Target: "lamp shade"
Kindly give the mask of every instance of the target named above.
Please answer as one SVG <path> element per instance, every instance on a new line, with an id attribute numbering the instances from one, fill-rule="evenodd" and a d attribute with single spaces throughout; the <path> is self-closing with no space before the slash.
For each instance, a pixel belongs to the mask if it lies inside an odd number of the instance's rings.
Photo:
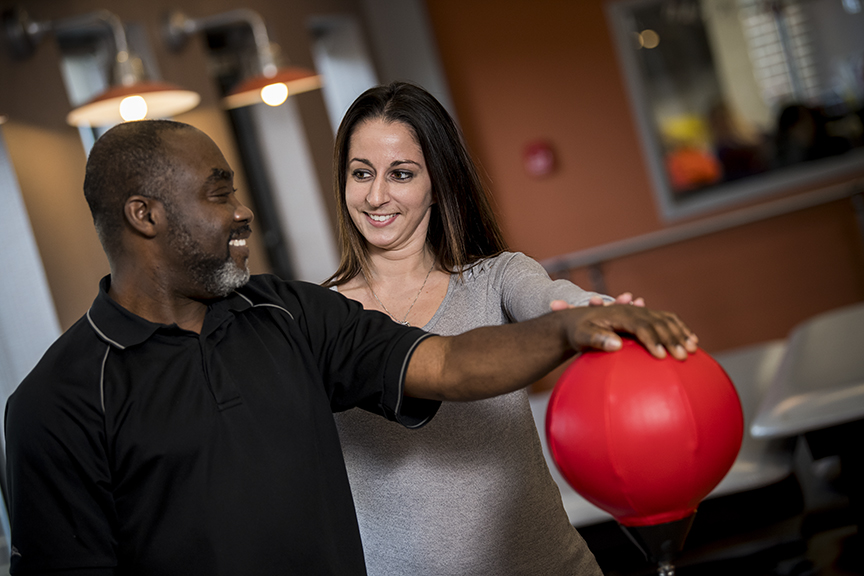
<path id="1" fill-rule="evenodd" d="M 321 88 L 321 77 L 311 70 L 298 67 L 284 67 L 278 69 L 273 76 L 259 75 L 246 79 L 231 90 L 223 100 L 226 107 L 230 109 L 264 102 L 261 93 L 264 88 L 271 85 L 280 83 L 288 87 L 284 97 Z M 283 100 L 274 105 L 281 104 Z"/>
<path id="2" fill-rule="evenodd" d="M 196 92 L 183 89 L 172 84 L 161 82 L 141 82 L 133 84 L 113 86 L 92 100 L 70 112 L 67 116 L 67 123 L 73 126 L 86 127 L 106 126 L 133 119 L 170 117 L 193 109 L 200 101 L 200 97 Z M 140 97 L 146 106 L 143 110 L 143 114 L 132 117 L 121 115 L 121 105 L 126 99 L 135 96 Z"/>
<path id="3" fill-rule="evenodd" d="M 743 436 L 743 413 L 734 385 L 718 363 L 700 349 L 683 362 L 672 358 L 656 359 L 636 341 L 624 338 L 622 349 L 615 352 L 588 351 L 571 364 L 556 383 L 547 409 L 546 431 L 552 456 L 565 479 L 586 499 L 609 513 L 623 526 L 650 526 L 675 522 L 693 515 L 700 502 L 724 477 L 736 459 Z"/>

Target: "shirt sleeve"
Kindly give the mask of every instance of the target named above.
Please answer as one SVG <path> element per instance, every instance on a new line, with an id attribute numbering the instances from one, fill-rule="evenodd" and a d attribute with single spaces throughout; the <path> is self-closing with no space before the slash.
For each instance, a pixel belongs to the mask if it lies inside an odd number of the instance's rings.
<path id="1" fill-rule="evenodd" d="M 74 386 L 58 377 L 50 382 L 25 381 L 7 403 L 5 423 L 7 442 L 7 474 L 11 528 L 11 574 L 39 574 L 58 571 L 74 576 L 106 576 L 114 573 L 116 560 L 114 528 L 116 524 L 104 439 L 100 437 L 101 419 L 97 407 L 76 401 L 76 392 L 69 394 L 61 388 Z M 51 388 L 51 394 L 46 393 L 46 386 Z"/>
<path id="2" fill-rule="evenodd" d="M 499 269 L 502 304 L 507 315 L 515 322 L 531 319 L 551 312 L 550 303 L 555 300 L 564 300 L 573 306 L 586 306 L 591 298 L 598 295 L 609 301 L 614 300 L 607 296 L 584 290 L 566 279 L 552 280 L 544 268 L 536 261 L 521 253 L 515 253 Z"/>
<path id="3" fill-rule="evenodd" d="M 430 421 L 441 402 L 404 397 L 404 381 L 410 359 L 420 342 L 431 335 L 418 328 L 398 324 L 382 313 L 363 309 L 361 304 L 347 298 L 335 291 L 309 284 L 298 283 L 296 287 L 301 309 L 297 319 L 311 346 L 331 402 L 332 409 L 337 412 L 356 407 L 378 414 L 411 428 L 419 427 Z"/>

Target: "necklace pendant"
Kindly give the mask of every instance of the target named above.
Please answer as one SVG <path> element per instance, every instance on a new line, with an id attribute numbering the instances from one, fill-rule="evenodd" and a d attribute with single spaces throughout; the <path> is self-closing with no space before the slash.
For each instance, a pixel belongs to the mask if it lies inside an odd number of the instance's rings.
<path id="1" fill-rule="evenodd" d="M 404 326 L 410 326 L 410 323 L 408 321 L 404 320 L 403 321 L 399 321 L 398 323 Z"/>

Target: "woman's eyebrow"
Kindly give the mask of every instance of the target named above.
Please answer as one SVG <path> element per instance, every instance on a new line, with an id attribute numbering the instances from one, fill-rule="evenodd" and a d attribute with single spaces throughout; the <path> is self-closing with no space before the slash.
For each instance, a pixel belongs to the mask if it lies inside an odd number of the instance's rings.
<path id="1" fill-rule="evenodd" d="M 405 159 L 401 159 L 399 160 L 395 160 L 390 163 L 389 167 L 392 167 L 404 164 L 412 164 L 421 167 L 420 163 L 413 160 Z M 359 162 L 369 166 L 369 167 L 373 167 L 372 162 L 364 158 L 359 158 L 355 157 L 350 159 L 348 163 L 355 162 Z"/>
<path id="2" fill-rule="evenodd" d="M 420 167 L 420 164 L 413 160 L 405 159 L 403 160 L 397 160 L 393 161 L 390 165 L 391 167 L 402 164 L 412 164 L 417 166 Z"/>

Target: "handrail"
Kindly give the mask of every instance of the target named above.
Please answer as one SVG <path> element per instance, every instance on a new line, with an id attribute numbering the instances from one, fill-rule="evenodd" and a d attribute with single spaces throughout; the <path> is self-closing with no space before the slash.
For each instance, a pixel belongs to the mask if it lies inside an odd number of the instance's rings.
<path id="1" fill-rule="evenodd" d="M 639 253 L 786 214 L 864 193 L 864 177 L 758 205 L 740 209 L 721 215 L 705 218 L 641 235 L 542 260 L 541 263 L 550 275 L 554 276 L 568 270 L 594 266 L 607 261 Z"/>

